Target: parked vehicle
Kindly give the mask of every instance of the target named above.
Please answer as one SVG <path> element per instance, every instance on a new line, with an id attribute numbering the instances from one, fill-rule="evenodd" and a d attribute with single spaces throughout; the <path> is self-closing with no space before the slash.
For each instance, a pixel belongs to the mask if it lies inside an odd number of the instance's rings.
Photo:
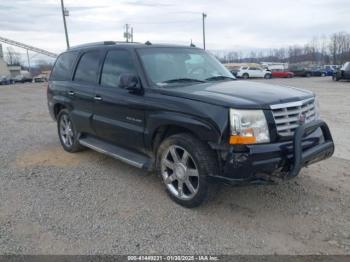
<path id="1" fill-rule="evenodd" d="M 239 66 L 234 66 L 236 67 L 231 67 L 227 69 L 232 73 L 233 76 L 237 77 L 237 74 L 241 67 Z"/>
<path id="2" fill-rule="evenodd" d="M 324 70 L 326 71 L 326 75 L 329 76 L 333 76 L 333 73 L 339 68 L 341 68 L 337 65 L 324 65 Z"/>
<path id="3" fill-rule="evenodd" d="M 33 82 L 36 83 L 43 82 L 47 82 L 47 79 L 45 75 L 40 75 L 33 77 Z"/>
<path id="4" fill-rule="evenodd" d="M 32 80 L 32 77 L 20 74 L 21 75 L 17 75 L 14 79 L 14 82 L 17 83 L 21 83 L 32 82 L 33 78 Z"/>
<path id="5" fill-rule="evenodd" d="M 322 67 L 318 67 L 320 66 L 316 67 L 312 67 L 308 69 L 311 71 L 311 75 L 314 76 L 321 76 L 323 77 L 327 75 L 327 74 L 326 70 Z"/>
<path id="6" fill-rule="evenodd" d="M 252 78 L 263 78 L 267 79 L 271 78 L 271 72 L 268 70 L 257 67 L 249 66 L 243 66 L 242 65 L 236 74 L 237 77 L 245 79 Z"/>
<path id="7" fill-rule="evenodd" d="M 334 79 L 332 80 L 338 81 L 344 79 L 350 80 L 350 62 L 346 62 L 339 70 L 335 71 L 332 78 Z"/>
<path id="8" fill-rule="evenodd" d="M 10 77 L 6 76 L 0 76 L 0 85 L 8 85 L 13 83 L 13 81 Z"/>
<path id="9" fill-rule="evenodd" d="M 202 203 L 213 181 L 221 181 L 233 184 L 267 182 L 277 179 L 292 178 L 297 176 L 301 168 L 329 157 L 333 154 L 334 146 L 331 134 L 326 123 L 320 119 L 315 96 L 312 92 L 288 87 L 236 80 L 228 70 L 211 55 L 199 48 L 162 45 L 103 42 L 71 48 L 57 57 L 48 85 L 47 94 L 49 111 L 53 119 L 57 121 L 58 135 L 64 150 L 72 153 L 88 147 L 140 168 L 155 170 L 162 180 L 169 196 L 176 202 L 187 207 L 193 207 Z"/>
<path id="10" fill-rule="evenodd" d="M 294 73 L 289 71 L 287 71 L 280 69 L 271 69 L 271 73 L 273 78 L 290 78 L 294 77 Z"/>
<path id="11" fill-rule="evenodd" d="M 308 69 L 302 66 L 291 66 L 289 69 L 290 72 L 294 73 L 294 76 L 308 77 L 312 76 L 312 72 Z"/>

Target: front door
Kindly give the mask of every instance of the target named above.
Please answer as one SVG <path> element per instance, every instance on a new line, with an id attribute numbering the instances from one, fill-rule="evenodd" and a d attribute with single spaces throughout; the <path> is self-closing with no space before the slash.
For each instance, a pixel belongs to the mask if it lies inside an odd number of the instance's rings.
<path id="1" fill-rule="evenodd" d="M 93 126 L 98 137 L 116 144 L 136 150 L 141 150 L 144 146 L 143 142 L 144 122 L 144 109 L 143 111 L 144 96 L 131 93 L 127 90 L 119 87 L 119 78 L 121 74 L 128 73 L 137 75 L 132 56 L 129 51 L 122 49 L 114 49 L 107 52 L 101 74 L 100 84 L 95 90 L 95 96 L 93 122 Z"/>

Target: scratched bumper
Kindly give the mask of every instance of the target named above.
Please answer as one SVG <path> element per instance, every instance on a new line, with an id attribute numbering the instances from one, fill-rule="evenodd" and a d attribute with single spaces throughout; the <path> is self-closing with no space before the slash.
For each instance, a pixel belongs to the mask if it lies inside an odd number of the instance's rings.
<path id="1" fill-rule="evenodd" d="M 287 179 L 292 178 L 298 175 L 301 168 L 328 158 L 334 153 L 334 144 L 327 125 L 322 121 L 316 121 L 300 127 L 296 130 L 293 140 L 277 143 L 254 145 L 249 145 L 239 148 L 232 146 L 226 152 L 222 152 L 223 162 L 222 171 L 222 175 L 215 178 L 226 182 L 231 183 L 250 181 L 267 177 L 271 179 L 275 177 Z"/>

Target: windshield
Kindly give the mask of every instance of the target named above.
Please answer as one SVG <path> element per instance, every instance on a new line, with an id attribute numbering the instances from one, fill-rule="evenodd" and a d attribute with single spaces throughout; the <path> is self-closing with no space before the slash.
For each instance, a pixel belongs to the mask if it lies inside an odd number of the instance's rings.
<path id="1" fill-rule="evenodd" d="M 137 49 L 149 80 L 154 84 L 161 87 L 199 83 L 207 81 L 225 81 L 234 79 L 234 77 L 222 64 L 211 55 L 200 49 L 188 48 L 173 48 L 145 48 Z"/>

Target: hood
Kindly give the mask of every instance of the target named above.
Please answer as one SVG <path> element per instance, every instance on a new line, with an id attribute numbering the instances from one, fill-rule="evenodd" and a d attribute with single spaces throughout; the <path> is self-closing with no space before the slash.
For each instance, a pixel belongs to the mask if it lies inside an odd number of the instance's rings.
<path id="1" fill-rule="evenodd" d="M 271 104 L 277 104 L 302 100 L 309 98 L 313 96 L 312 92 L 293 87 L 267 84 L 249 81 L 242 81 L 236 80 L 234 81 L 212 82 L 181 87 L 174 87 L 161 89 L 161 93 L 165 95 L 176 96 L 213 104 L 230 107 L 252 109 L 269 109 Z"/>

